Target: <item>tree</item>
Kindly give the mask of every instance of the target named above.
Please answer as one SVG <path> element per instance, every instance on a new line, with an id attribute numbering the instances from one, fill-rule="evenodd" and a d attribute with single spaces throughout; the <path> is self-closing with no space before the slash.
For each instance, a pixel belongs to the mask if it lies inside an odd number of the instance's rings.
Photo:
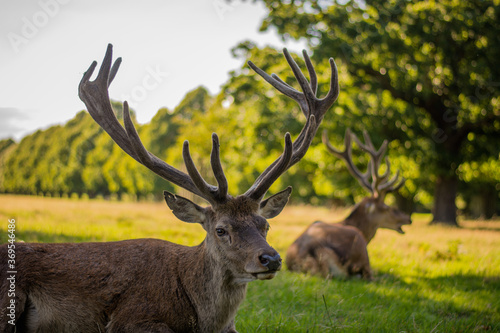
<path id="1" fill-rule="evenodd" d="M 348 72 L 351 78 L 349 83 L 360 88 L 357 104 L 366 104 L 362 99 L 386 94 L 403 105 L 403 113 L 416 115 L 413 122 L 400 124 L 406 126 L 405 133 L 414 145 L 420 142 L 428 147 L 425 158 L 426 173 L 434 185 L 433 221 L 456 225 L 456 199 L 459 183 L 458 169 L 460 165 L 474 161 L 479 156 L 483 156 L 479 160 L 487 160 L 486 156 L 498 156 L 498 136 L 500 132 L 500 67 L 495 64 L 500 58 L 500 0 L 479 1 L 430 1 L 380 0 L 331 2 L 310 0 L 298 1 L 264 0 L 270 12 L 262 23 L 261 30 L 267 30 L 274 26 L 284 38 L 306 38 L 317 59 L 334 56 Z M 386 110 L 380 108 L 374 116 L 383 116 Z"/>
<path id="2" fill-rule="evenodd" d="M 14 140 L 9 138 L 9 139 L 0 140 L 0 192 L 5 192 L 4 179 L 4 174 L 3 170 L 5 170 L 5 162 L 9 155 L 16 147 L 17 146 Z"/>

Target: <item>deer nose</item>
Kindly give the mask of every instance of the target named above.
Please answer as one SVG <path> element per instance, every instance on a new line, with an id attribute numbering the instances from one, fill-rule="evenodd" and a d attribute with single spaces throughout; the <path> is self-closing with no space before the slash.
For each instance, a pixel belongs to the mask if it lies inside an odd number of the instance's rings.
<path id="1" fill-rule="evenodd" d="M 280 269 L 282 260 L 279 254 L 272 256 L 265 254 L 260 256 L 259 255 L 259 260 L 262 265 L 266 267 L 271 271 L 276 271 Z"/>

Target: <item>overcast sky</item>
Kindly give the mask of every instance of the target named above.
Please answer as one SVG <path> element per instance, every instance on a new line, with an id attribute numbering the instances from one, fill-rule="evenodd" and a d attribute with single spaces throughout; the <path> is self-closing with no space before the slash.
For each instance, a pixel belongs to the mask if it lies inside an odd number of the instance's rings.
<path id="1" fill-rule="evenodd" d="M 294 51 L 299 51 L 305 45 L 293 44 L 284 44 L 274 32 L 264 34 L 258 32 L 259 25 L 266 12 L 264 6 L 247 1 L 236 0 L 229 4 L 222 0 L 145 0 L 141 1 L 119 0 L 0 0 L 0 139 L 12 137 L 17 140 L 40 128 L 44 129 L 55 124 L 63 124 L 84 107 L 77 94 L 77 87 L 82 76 L 94 59 L 101 64 L 108 42 L 114 44 L 114 57 L 121 56 L 123 60 L 121 68 L 110 89 L 111 98 L 117 100 L 127 99 L 137 112 L 137 118 L 140 123 L 149 122 L 160 107 L 174 108 L 187 92 L 200 85 L 206 86 L 213 95 L 228 78 L 228 72 L 241 66 L 241 60 L 232 58 L 230 51 L 238 42 L 249 39 L 255 41 L 260 46 L 270 44 L 280 49 L 285 46 Z"/>

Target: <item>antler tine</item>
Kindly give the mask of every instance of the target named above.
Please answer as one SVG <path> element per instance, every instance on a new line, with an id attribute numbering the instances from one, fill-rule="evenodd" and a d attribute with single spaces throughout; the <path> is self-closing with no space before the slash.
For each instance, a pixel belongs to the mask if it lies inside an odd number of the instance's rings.
<path id="1" fill-rule="evenodd" d="M 326 129 L 323 131 L 322 140 L 326 146 L 328 151 L 339 158 L 344 160 L 349 171 L 354 178 L 357 179 L 360 184 L 367 189 L 372 193 L 374 192 L 373 186 L 369 183 L 369 179 L 371 174 L 371 160 L 368 164 L 367 171 L 362 174 L 352 161 L 352 149 L 351 142 L 352 134 L 349 128 L 347 128 L 344 139 L 344 150 L 342 151 L 338 150 L 332 146 L 328 138 L 328 134 Z"/>
<path id="2" fill-rule="evenodd" d="M 185 173 L 173 167 L 146 150 L 140 139 L 136 129 L 131 119 L 127 101 L 123 103 L 123 115 L 125 128 L 121 125 L 114 113 L 109 99 L 108 88 L 116 75 L 121 63 L 121 58 L 117 59 L 111 67 L 113 45 L 109 44 L 97 77 L 94 81 L 89 81 L 97 65 L 95 60 L 84 74 L 79 86 L 79 97 L 86 105 L 88 111 L 92 117 L 126 153 L 164 179 L 189 191 L 203 198 L 212 204 L 224 200 L 227 193 L 227 186 L 220 162 L 214 162 L 219 156 L 218 138 L 214 139 L 214 152 L 212 158 L 212 166 L 220 188 L 218 189 L 211 186 L 206 189 L 202 186 L 200 181 L 195 174 L 194 179 Z M 187 168 L 190 163 L 188 159 L 185 163 Z"/>
<path id="3" fill-rule="evenodd" d="M 263 78 L 276 89 L 285 95 L 295 100 L 299 99 L 300 93 L 280 79 L 276 79 L 277 75 L 273 74 L 272 77 L 258 67 L 251 61 L 248 61 L 248 65 L 258 74 Z"/>
<path id="4" fill-rule="evenodd" d="M 378 150 L 374 146 L 368 132 L 364 129 L 363 134 L 365 145 L 360 141 L 354 133 L 352 134 L 354 139 L 356 143 L 361 149 L 369 154 L 372 162 L 371 166 L 372 182 L 372 186 L 374 195 L 378 197 L 378 187 L 386 180 L 389 175 L 390 164 L 387 158 L 385 159 L 387 166 L 386 172 L 382 175 L 378 174 L 379 170 L 381 161 L 386 152 L 388 145 L 388 141 L 384 140 L 382 144 Z"/>
<path id="5" fill-rule="evenodd" d="M 131 119 L 127 100 L 123 104 L 123 118 L 126 131 L 127 135 L 130 140 L 129 141 L 140 163 L 145 164 L 152 164 L 152 157 L 150 153 L 146 149 L 142 143 L 135 127 Z"/>
<path id="6" fill-rule="evenodd" d="M 108 88 L 114 79 L 117 73 L 122 61 L 122 58 L 120 57 L 116 59 L 112 67 L 111 68 L 108 80 Z"/>
<path id="7" fill-rule="evenodd" d="M 95 81 L 100 83 L 104 83 L 108 84 L 109 79 L 110 75 L 110 70 L 112 66 L 112 48 L 111 44 L 108 44 L 107 50 L 105 56 L 103 60 L 96 79 Z M 116 76 L 116 71 L 115 74 Z"/>
<path id="8" fill-rule="evenodd" d="M 386 194 L 392 192 L 399 190 L 404 184 L 406 180 L 406 178 L 402 177 L 401 181 L 396 185 L 394 185 L 398 182 L 399 178 L 399 170 L 397 170 L 396 175 L 389 181 L 379 186 L 378 191 L 380 196 L 385 197 Z"/>
<path id="9" fill-rule="evenodd" d="M 205 198 L 213 205 L 217 203 L 213 198 L 216 197 L 217 192 L 218 188 L 214 186 L 207 183 L 203 178 L 196 167 L 192 159 L 189 149 L 189 144 L 188 140 L 185 140 L 183 146 L 183 159 L 187 170 L 190 177 L 200 192 L 204 195 L 201 196 Z"/>
<path id="10" fill-rule="evenodd" d="M 363 150 L 368 153 L 377 161 L 377 165 L 380 165 L 380 161 L 381 159 L 384 155 L 387 149 L 388 143 L 387 139 L 386 141 L 385 139 L 381 146 L 377 151 L 375 148 L 367 131 L 365 130 L 363 133 L 365 144 L 362 143 L 354 133 L 352 133 L 353 138 L 357 145 Z"/>
<path id="11" fill-rule="evenodd" d="M 317 76 L 311 61 L 306 51 L 304 50 L 302 51 L 303 55 L 310 79 L 310 87 L 315 97 L 317 93 L 318 82 L 317 79 Z"/>
<path id="12" fill-rule="evenodd" d="M 292 87 L 282 80 L 277 74 L 273 73 L 272 72 L 271 77 L 278 81 L 282 84 L 291 89 L 293 89 L 293 87 Z"/>
<path id="13" fill-rule="evenodd" d="M 331 75 L 329 92 L 327 94 L 320 102 L 322 103 L 324 108 L 326 107 L 326 109 L 323 114 L 324 115 L 329 107 L 335 102 L 338 97 L 340 92 L 340 88 L 338 82 L 338 71 L 337 67 L 333 58 L 330 58 L 329 60 L 331 71 Z"/>
<path id="14" fill-rule="evenodd" d="M 290 167 L 298 162 L 306 153 L 326 112 L 334 102 L 338 96 L 339 91 L 338 86 L 338 75 L 336 66 L 334 61 L 330 57 L 330 64 L 332 73 L 330 83 L 330 90 L 324 99 L 320 99 L 316 98 L 317 84 L 317 77 L 311 62 L 305 51 L 303 51 L 305 62 L 307 68 L 311 79 L 311 83 L 308 82 L 297 64 L 293 59 L 286 48 L 282 51 L 301 88 L 302 92 L 298 91 L 283 81 L 275 74 L 269 75 L 250 61 L 248 63 L 253 70 L 279 91 L 297 102 L 306 116 L 306 124 L 296 139 L 291 145 L 290 151 L 291 156 L 286 166 L 284 163 L 287 150 L 276 160 L 257 178 L 255 182 L 245 194 L 245 195 L 255 199 L 262 198 L 275 180 Z M 285 136 L 285 142 L 287 142 L 287 136 Z"/>
<path id="15" fill-rule="evenodd" d="M 306 66 L 309 74 L 310 80 L 310 87 L 312 92 L 316 97 L 318 83 L 317 80 L 317 76 L 311 61 L 306 51 L 304 50 L 303 49 L 303 54 L 305 61 Z M 289 85 L 285 82 L 277 75 L 273 73 L 271 77 L 277 80 L 284 85 L 290 88 L 291 89 L 295 89 Z M 296 65 L 292 58 L 290 58 L 292 62 Z"/>
<path id="16" fill-rule="evenodd" d="M 365 130 L 363 130 L 363 136 L 366 144 L 369 146 L 371 150 L 376 151 L 375 146 L 373 144 L 368 132 Z"/>
<path id="17" fill-rule="evenodd" d="M 389 161 L 388 157 L 385 158 L 387 167 L 385 173 L 380 177 L 386 183 L 382 182 L 378 185 L 377 190 L 379 197 L 384 198 L 386 194 L 392 192 L 396 191 L 403 186 L 406 180 L 403 176 L 399 184 L 395 185 L 398 182 L 399 178 L 400 170 L 397 170 L 395 175 L 391 180 L 385 181 L 388 179 L 390 172 L 391 165 Z"/>
<path id="18" fill-rule="evenodd" d="M 344 139 L 344 144 L 345 148 L 343 152 L 335 148 L 330 142 L 328 137 L 328 133 L 327 129 L 324 129 L 322 135 L 322 141 L 326 146 L 328 151 L 334 155 L 340 158 L 344 159 L 347 153 L 347 150 L 350 149 L 351 141 L 350 130 L 348 129 L 350 128 L 346 129 L 346 133 Z"/>
<path id="19" fill-rule="evenodd" d="M 220 150 L 219 139 L 216 133 L 212 133 L 212 142 L 211 163 L 212 169 L 215 177 L 218 184 L 218 189 L 215 195 L 218 201 L 223 201 L 227 198 L 228 190 L 228 183 L 224 173 L 222 167 L 220 159 Z"/>
<path id="20" fill-rule="evenodd" d="M 391 164 L 388 157 L 387 156 L 383 159 L 385 159 L 386 169 L 383 175 L 380 176 L 380 178 L 386 180 L 390 173 L 390 170 Z"/>
<path id="21" fill-rule="evenodd" d="M 301 106 L 303 113 L 307 117 L 312 114 L 311 111 L 315 105 L 311 105 L 314 100 L 316 100 L 316 96 L 311 87 L 308 81 L 303 74 L 299 67 L 286 48 L 284 48 L 283 51 L 285 57 L 289 65 L 292 70 L 294 75 L 302 90 L 303 94 L 299 94 L 299 99 L 295 101 L 302 105 Z M 316 81 L 316 74 L 313 68 L 314 77 Z"/>

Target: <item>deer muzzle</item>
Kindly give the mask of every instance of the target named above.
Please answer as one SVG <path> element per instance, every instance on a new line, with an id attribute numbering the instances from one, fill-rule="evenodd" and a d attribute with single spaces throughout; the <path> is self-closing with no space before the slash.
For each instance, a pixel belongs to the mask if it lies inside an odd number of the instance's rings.
<path id="1" fill-rule="evenodd" d="M 247 272 L 254 276 L 257 279 L 261 280 L 265 280 L 272 279 L 281 268 L 282 264 L 282 260 L 279 254 L 273 249 L 267 253 L 263 253 L 257 256 L 251 263 L 247 264 Z"/>
<path id="2" fill-rule="evenodd" d="M 267 267 L 269 271 L 277 271 L 281 269 L 281 264 L 282 260 L 279 254 L 277 252 L 277 254 L 273 256 L 266 254 L 259 256 L 259 260 L 262 265 L 262 266 Z"/>

